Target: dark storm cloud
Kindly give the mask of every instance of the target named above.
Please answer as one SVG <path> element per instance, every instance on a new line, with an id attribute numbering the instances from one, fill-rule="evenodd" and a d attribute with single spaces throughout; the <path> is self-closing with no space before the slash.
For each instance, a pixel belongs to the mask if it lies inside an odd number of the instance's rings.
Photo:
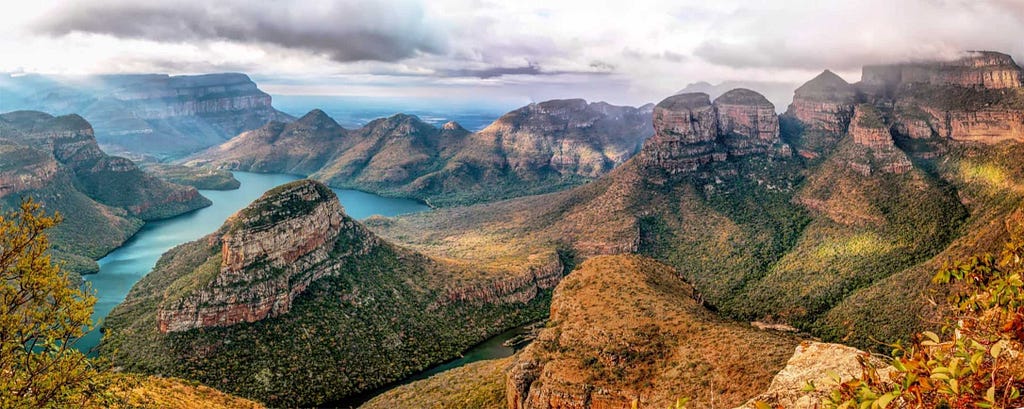
<path id="1" fill-rule="evenodd" d="M 158 2 L 113 0 L 82 1 L 64 6 L 34 27 L 38 32 L 57 36 L 78 32 L 105 34 L 121 38 L 140 39 L 164 42 L 225 41 L 252 44 L 268 44 L 291 49 L 302 49 L 324 55 L 339 62 L 372 61 L 396 61 L 415 56 L 420 53 L 435 54 L 445 52 L 446 42 L 441 30 L 428 22 L 419 3 L 402 0 L 375 1 L 341 0 L 314 2 L 281 2 L 266 0 L 243 0 Z"/>

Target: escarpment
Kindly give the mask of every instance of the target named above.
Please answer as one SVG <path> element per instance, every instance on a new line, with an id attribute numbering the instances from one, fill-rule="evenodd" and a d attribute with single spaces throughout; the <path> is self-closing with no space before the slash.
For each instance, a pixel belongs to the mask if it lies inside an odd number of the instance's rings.
<path id="1" fill-rule="evenodd" d="M 246 74 L 224 73 L 189 76 L 173 76 L 154 74 L 126 75 L 100 75 L 77 78 L 71 81 L 61 76 L 29 75 L 10 78 L 0 85 L 7 104 L 25 109 L 56 112 L 76 112 L 93 122 L 99 143 L 105 150 L 135 158 L 158 158 L 179 157 L 222 142 L 244 131 L 257 128 L 271 121 L 289 121 L 292 117 L 273 108 L 271 96 L 260 90 Z"/>
<path id="2" fill-rule="evenodd" d="M 857 99 L 855 88 L 833 72 L 826 70 L 795 90 L 793 99 L 784 116 L 795 121 L 803 128 L 800 137 L 793 141 L 798 154 L 807 158 L 817 158 L 827 154 L 834 148 L 841 136 L 847 132 Z"/>
<path id="3" fill-rule="evenodd" d="M 874 90 L 892 92 L 904 85 L 910 84 L 949 85 L 972 88 L 995 89 L 1022 88 L 1022 70 L 1009 55 L 990 51 L 972 51 L 962 57 L 949 61 L 920 62 L 890 65 L 871 65 L 863 67 L 862 85 Z"/>
<path id="4" fill-rule="evenodd" d="M 54 116 L 36 111 L 16 111 L 0 115 L 0 183 L 0 200 L 5 208 L 16 207 L 21 197 L 29 196 L 42 203 L 48 211 L 57 211 L 65 215 L 64 223 L 57 226 L 52 237 L 57 258 L 68 262 L 68 268 L 80 272 L 94 271 L 97 267 L 92 259 L 100 257 L 122 243 L 142 225 L 141 221 L 169 217 L 209 205 L 209 201 L 200 195 L 196 189 L 158 180 L 139 169 L 131 160 L 105 154 L 97 144 L 91 124 L 78 115 Z"/>
<path id="5" fill-rule="evenodd" d="M 851 122 L 850 134 L 855 144 L 864 148 L 858 158 L 853 159 L 849 163 L 851 167 L 861 174 L 868 175 L 877 172 L 900 174 L 910 171 L 912 167 L 910 160 L 904 152 L 896 147 L 889 129 L 877 109 L 869 104 L 861 104 L 856 107 L 854 116 Z"/>
<path id="6" fill-rule="evenodd" d="M 328 259 L 366 254 L 377 243 L 376 239 L 345 214 L 332 191 L 316 182 L 301 181 L 278 188 L 236 214 L 212 240 L 221 244 L 220 257 L 215 256 L 198 268 L 216 270 L 206 283 L 182 294 L 166 298 L 157 313 L 160 332 L 184 331 L 200 327 L 228 326 L 242 322 L 252 322 L 288 313 L 295 297 L 303 293 L 311 283 L 335 271 L 338 267 L 327 264 Z"/>

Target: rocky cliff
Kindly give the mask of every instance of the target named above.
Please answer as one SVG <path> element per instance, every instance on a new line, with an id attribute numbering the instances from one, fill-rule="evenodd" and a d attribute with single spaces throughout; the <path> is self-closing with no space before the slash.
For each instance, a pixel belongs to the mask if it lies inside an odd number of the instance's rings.
<path id="1" fill-rule="evenodd" d="M 785 116 L 799 123 L 803 130 L 800 138 L 792 138 L 798 154 L 808 158 L 816 158 L 828 153 L 847 131 L 857 100 L 856 89 L 840 77 L 830 71 L 826 70 L 794 91 L 793 101 L 786 111 Z"/>
<path id="2" fill-rule="evenodd" d="M 947 61 L 920 62 L 890 65 L 870 65 L 863 68 L 861 85 L 871 90 L 886 92 L 891 92 L 902 86 L 910 84 L 951 85 L 963 87 L 993 89 L 1022 88 L 1022 70 L 1009 55 L 990 51 L 977 51 L 968 53 L 958 59 Z"/>
<path id="3" fill-rule="evenodd" d="M 401 114 L 375 120 L 358 129 L 348 130 L 342 128 L 317 109 L 290 125 L 272 123 L 187 159 L 188 164 L 206 164 L 223 168 L 308 175 L 336 187 L 356 188 L 384 194 L 419 198 L 436 205 L 464 204 L 546 192 L 578 184 L 603 175 L 636 153 L 642 143 L 651 133 L 651 107 L 632 108 L 575 100 L 556 100 L 529 105 L 506 114 L 478 133 L 471 133 L 452 121 L 437 129 L 414 116 Z"/>
<path id="4" fill-rule="evenodd" d="M 48 211 L 58 211 L 65 215 L 65 222 L 56 228 L 54 247 L 60 258 L 69 261 L 72 269 L 86 271 L 96 269 L 91 259 L 102 256 L 131 236 L 144 220 L 168 217 L 209 205 L 196 189 L 161 181 L 143 172 L 131 160 L 107 155 L 97 145 L 91 125 L 80 116 L 72 115 L 57 117 L 34 111 L 17 111 L 0 115 L 0 154 L 4 159 L 0 169 L 0 199 L 7 208 L 15 206 L 21 197 L 30 196 L 43 203 Z"/>
<path id="5" fill-rule="evenodd" d="M 199 268 L 216 270 L 213 274 L 203 271 L 205 283 L 193 284 L 193 288 L 163 302 L 157 314 L 160 332 L 184 331 L 196 328 L 233 325 L 242 322 L 253 322 L 285 314 L 290 310 L 294 298 L 303 293 L 312 282 L 336 271 L 327 261 L 332 257 L 348 257 L 366 254 L 378 241 L 357 223 L 345 215 L 333 192 L 324 186 L 310 181 L 300 181 L 272 190 L 233 217 L 215 240 L 221 244 L 220 259 L 215 258 Z"/>
<path id="6" fill-rule="evenodd" d="M 9 78 L 0 83 L 0 92 L 5 94 L 4 107 L 8 109 L 30 109 L 64 113 L 77 112 L 95 125 L 98 141 L 106 150 L 130 156 L 163 158 L 183 155 L 220 143 L 241 132 L 259 127 L 272 120 L 291 120 L 289 116 L 274 109 L 269 95 L 260 90 L 245 74 L 227 73 L 191 76 L 145 75 L 104 75 L 70 79 L 65 77 L 32 75 Z"/>
<path id="7" fill-rule="evenodd" d="M 905 173 L 911 170 L 912 164 L 906 154 L 895 146 L 889 127 L 885 122 L 880 113 L 875 107 L 867 104 L 860 104 L 855 109 L 854 117 L 852 119 L 849 132 L 855 144 L 863 148 L 860 155 L 849 162 L 850 166 L 859 173 L 867 175 L 878 172 L 900 174 Z"/>
<path id="8" fill-rule="evenodd" d="M 680 94 L 665 99 L 655 107 L 653 123 L 656 135 L 646 142 L 640 155 L 640 161 L 643 166 L 675 174 L 693 173 L 706 164 L 725 161 L 729 157 L 740 157 L 757 154 L 765 156 L 790 156 L 790 149 L 779 140 L 779 121 L 772 104 L 756 92 L 744 89 L 737 89 L 725 93 L 712 103 L 707 94 L 700 93 Z"/>

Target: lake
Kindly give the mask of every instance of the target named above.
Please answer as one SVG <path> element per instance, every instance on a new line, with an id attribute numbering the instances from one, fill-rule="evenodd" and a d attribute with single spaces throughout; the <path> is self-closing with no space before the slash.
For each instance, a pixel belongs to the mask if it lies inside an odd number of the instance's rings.
<path id="1" fill-rule="evenodd" d="M 161 255 L 175 246 L 201 238 L 219 228 L 228 217 L 249 204 L 271 188 L 299 179 L 299 176 L 234 172 L 234 177 L 242 183 L 239 189 L 228 191 L 200 190 L 202 194 L 214 202 L 211 206 L 168 219 L 146 223 L 136 234 L 123 245 L 98 261 L 99 273 L 82 276 L 90 284 L 98 299 L 93 314 L 93 320 L 98 323 L 118 304 L 123 301 L 131 287 L 152 269 Z M 407 199 L 387 198 L 360 191 L 333 188 L 348 215 L 361 220 L 373 215 L 391 216 L 422 211 L 429 209 L 425 204 Z M 101 335 L 97 328 L 79 340 L 75 345 L 79 350 L 89 351 L 99 343 Z"/>

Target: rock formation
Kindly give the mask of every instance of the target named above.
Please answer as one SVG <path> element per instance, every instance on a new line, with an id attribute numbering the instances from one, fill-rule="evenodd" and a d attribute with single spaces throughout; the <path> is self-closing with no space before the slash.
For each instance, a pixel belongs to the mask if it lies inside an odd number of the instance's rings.
<path id="1" fill-rule="evenodd" d="M 863 67 L 862 76 L 862 85 L 868 89 L 878 91 L 891 92 L 902 86 L 910 84 L 949 85 L 972 88 L 999 89 L 1022 88 L 1022 70 L 1009 55 L 988 51 L 976 51 L 954 60 L 947 61 L 920 62 L 889 65 L 871 65 Z"/>
<path id="2" fill-rule="evenodd" d="M 867 175 L 877 172 L 900 174 L 910 171 L 912 165 L 906 154 L 895 145 L 889 130 L 881 115 L 875 107 L 867 104 L 860 104 L 855 109 L 849 132 L 855 144 L 865 148 L 860 157 L 849 162 L 852 168 L 862 174 Z"/>
<path id="3" fill-rule="evenodd" d="M 119 245 L 140 227 L 142 220 L 165 218 L 209 205 L 209 201 L 201 196 L 196 189 L 164 182 L 146 174 L 128 159 L 107 155 L 97 145 L 91 125 L 78 115 L 54 117 L 48 114 L 32 111 L 17 111 L 0 115 L 0 198 L 5 208 L 16 206 L 21 197 L 30 196 L 41 202 L 49 211 L 59 211 L 65 215 L 65 221 L 55 229 L 55 252 L 59 258 L 70 262 L 68 268 L 84 272 L 96 269 L 95 263 L 91 259 L 100 257 Z"/>
<path id="4" fill-rule="evenodd" d="M 725 161 L 729 156 L 738 157 L 754 154 L 770 153 L 777 156 L 789 156 L 789 147 L 782 144 L 779 138 L 779 121 L 772 104 L 758 93 L 744 89 L 735 89 L 722 95 L 712 104 L 707 94 L 701 93 L 679 94 L 665 99 L 654 108 L 654 118 L 655 136 L 646 142 L 640 156 L 641 163 L 648 168 L 663 170 L 671 174 L 691 173 L 708 163 Z"/>
<path id="5" fill-rule="evenodd" d="M 99 143 L 107 150 L 136 157 L 154 157 L 181 156 L 224 141 L 241 132 L 259 127 L 271 120 L 291 120 L 290 116 L 274 109 L 271 104 L 271 96 L 260 90 L 245 74 L 226 73 L 191 76 L 145 75 L 105 75 L 77 78 L 69 82 L 65 78 L 31 75 L 9 78 L 0 83 L 0 92 L 5 95 L 5 105 L 51 112 L 77 112 L 93 123 Z"/>
<path id="6" fill-rule="evenodd" d="M 303 293 L 310 283 L 332 273 L 337 268 L 326 262 L 332 257 L 346 257 L 365 254 L 377 243 L 376 239 L 353 220 L 345 215 L 333 191 L 317 182 L 303 180 L 276 188 L 229 219 L 218 240 L 221 244 L 221 259 L 202 265 L 200 269 L 216 269 L 212 276 L 204 278 L 207 282 L 175 299 L 165 299 L 157 313 L 160 332 L 184 331 L 195 328 L 233 325 L 240 322 L 253 322 L 288 313 L 295 297 Z"/>
<path id="7" fill-rule="evenodd" d="M 766 391 L 736 409 L 756 409 L 755 402 L 767 403 L 772 407 L 780 407 L 790 409 L 818 409 L 821 405 L 821 400 L 827 397 L 827 385 L 833 384 L 832 376 L 838 376 L 843 382 L 863 376 L 860 359 L 873 360 L 878 367 L 881 362 L 867 353 L 844 345 L 805 341 L 796 347 L 795 352 L 782 370 L 775 375 Z M 820 386 L 820 390 L 810 393 L 804 390 L 809 381 Z M 884 376 L 890 369 L 881 369 L 880 375 Z"/>
<path id="8" fill-rule="evenodd" d="M 375 120 L 358 129 L 344 130 L 316 109 L 291 125 L 271 123 L 260 129 L 244 133 L 230 141 L 189 158 L 188 164 L 205 164 L 230 169 L 303 174 L 337 187 L 357 188 L 391 195 L 410 196 L 426 200 L 435 205 L 463 204 L 546 192 L 590 180 L 606 173 L 635 154 L 644 140 L 651 134 L 651 107 L 623 107 L 577 100 L 548 101 L 534 104 L 509 112 L 478 133 L 471 133 L 453 121 L 436 128 L 411 115 L 400 114 Z M 323 126 L 313 126 L 316 121 L 323 122 Z"/>

